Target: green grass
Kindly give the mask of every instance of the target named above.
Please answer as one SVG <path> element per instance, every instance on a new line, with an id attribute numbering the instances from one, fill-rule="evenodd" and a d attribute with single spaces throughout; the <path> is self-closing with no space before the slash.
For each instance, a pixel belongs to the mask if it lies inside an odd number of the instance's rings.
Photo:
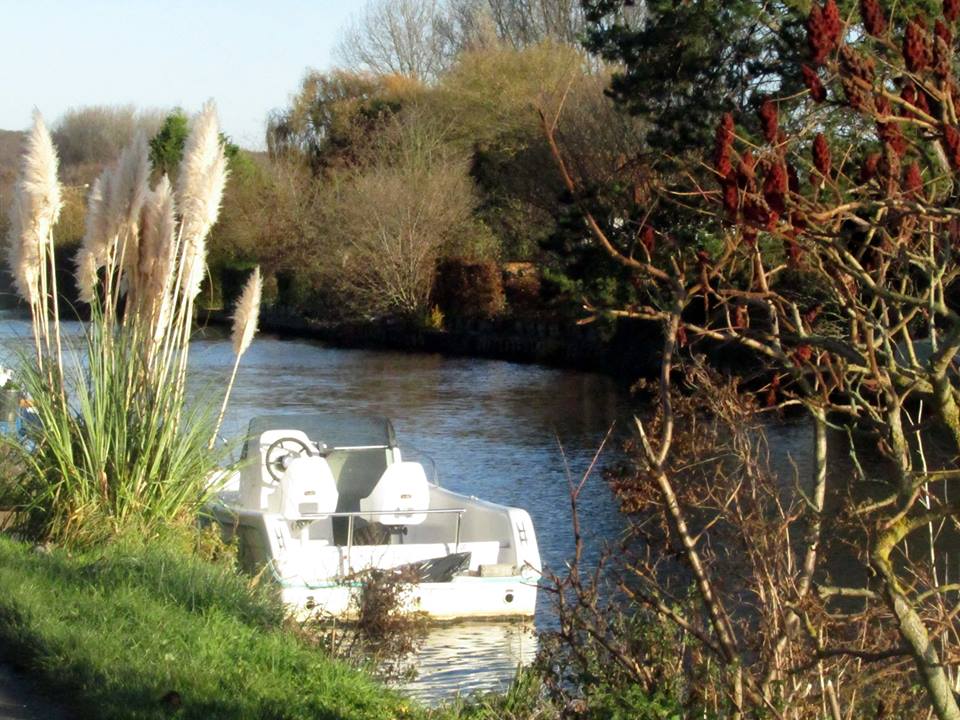
<path id="1" fill-rule="evenodd" d="M 214 565 L 162 543 L 146 547 L 117 544 L 73 555 L 61 550 L 40 554 L 25 544 L 0 536 L 0 647 L 24 669 L 37 675 L 44 684 L 68 697 L 81 716 L 105 718 L 159 718 L 368 719 L 425 717 L 426 711 L 357 670 L 328 657 L 282 627 L 282 608 L 264 591 L 250 590 L 246 580 L 227 568 Z M 160 699 L 175 690 L 183 702 L 176 712 Z"/>

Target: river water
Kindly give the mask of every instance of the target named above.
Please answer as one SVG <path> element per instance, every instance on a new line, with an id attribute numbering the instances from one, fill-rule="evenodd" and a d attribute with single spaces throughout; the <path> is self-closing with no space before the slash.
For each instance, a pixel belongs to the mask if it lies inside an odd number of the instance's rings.
<path id="1" fill-rule="evenodd" d="M 244 357 L 224 425 L 225 437 L 244 435 L 250 416 L 266 412 L 339 411 L 391 417 L 401 448 L 425 454 L 434 461 L 440 483 L 453 490 L 529 511 L 534 523 L 543 561 L 548 568 L 560 570 L 573 551 L 567 473 L 578 479 L 585 472 L 612 424 L 622 426 L 629 415 L 628 392 L 607 376 L 488 360 L 335 348 L 313 342 L 260 335 Z M 532 626 L 513 623 L 476 622 L 442 625 L 430 629 L 417 656 L 415 678 L 405 683 L 406 690 L 431 703 L 460 693 L 503 688 L 513 679 L 518 665 L 532 660 L 537 648 Z M 597 471 L 579 506 L 588 533 L 590 554 L 595 556 L 605 540 L 616 538 L 624 524 L 615 502 Z M 191 367 L 194 385 L 219 398 L 233 357 L 230 345 L 213 330 L 192 344 Z M 535 625 L 549 624 L 549 597 L 541 591 Z M 616 442 L 601 457 L 601 465 L 616 459 Z"/>
<path id="2" fill-rule="evenodd" d="M 618 448 L 630 425 L 631 401 L 627 388 L 606 376 L 497 361 L 394 352 L 339 349 L 308 341 L 284 339 L 266 334 L 259 335 L 243 359 L 224 425 L 224 437 L 242 438 L 250 418 L 262 413 L 332 411 L 385 416 L 392 418 L 401 448 L 429 456 L 435 463 L 441 484 L 459 492 L 528 510 L 534 521 L 544 566 L 561 573 L 573 549 L 568 479 L 580 480 L 612 425 L 615 430 L 578 504 L 587 547 L 586 563 L 594 561 L 606 542 L 615 542 L 625 525 L 602 475 L 602 468 L 619 459 Z M 550 627 L 549 595 L 541 590 L 535 623 L 458 623 L 431 627 L 414 661 L 417 676 L 403 687 L 430 704 L 469 692 L 507 687 L 520 664 L 530 662 L 536 653 L 535 627 Z M 191 397 L 218 408 L 234 360 L 229 340 L 219 328 L 200 331 L 191 348 Z M 812 430 L 806 422 L 777 421 L 765 426 L 775 470 L 791 488 L 811 475 Z M 0 365 L 14 365 L 31 350 L 29 322 L 0 313 Z M 855 476 L 843 435 L 837 434 L 829 443 L 831 475 L 845 480 Z M 950 532 L 943 542 L 945 582 L 960 577 L 960 537 Z M 829 574 L 862 581 L 863 567 L 838 554 Z M 883 477 L 887 471 L 872 449 L 861 449 L 861 462 L 871 477 Z M 952 465 L 953 453 L 931 438 L 930 455 Z M 838 509 L 845 493 L 828 496 L 828 517 Z M 79 324 L 67 324 L 66 334 L 78 334 Z M 913 552 L 927 555 L 922 545 Z"/>
<path id="3" fill-rule="evenodd" d="M 613 423 L 624 428 L 630 413 L 627 390 L 606 376 L 497 361 L 443 357 L 438 355 L 338 349 L 310 341 L 288 340 L 260 334 L 243 359 L 224 425 L 224 437 L 242 437 L 252 416 L 267 413 L 330 410 L 387 416 L 393 420 L 401 448 L 413 449 L 434 459 L 441 485 L 498 503 L 526 508 L 533 518 L 544 565 L 560 572 L 573 551 L 567 473 L 579 480 Z M 413 694 L 431 703 L 457 694 L 505 687 L 515 675 L 518 664 L 530 661 L 537 650 L 532 626 L 487 622 L 444 625 L 430 630 L 416 659 L 417 676 L 404 686 Z M 191 351 L 191 385 L 195 396 L 218 407 L 234 359 L 229 339 L 216 329 L 207 329 L 194 341 Z M 596 555 L 605 540 L 615 540 L 624 523 L 599 472 L 592 476 L 579 504 L 591 555 Z M 0 364 L 12 365 L 30 349 L 29 323 L 6 314 L 0 323 Z M 541 627 L 549 623 L 549 598 L 541 591 L 535 624 Z M 616 441 L 600 458 L 600 467 L 616 458 Z M 73 323 L 67 332 L 76 332 L 80 327 Z"/>

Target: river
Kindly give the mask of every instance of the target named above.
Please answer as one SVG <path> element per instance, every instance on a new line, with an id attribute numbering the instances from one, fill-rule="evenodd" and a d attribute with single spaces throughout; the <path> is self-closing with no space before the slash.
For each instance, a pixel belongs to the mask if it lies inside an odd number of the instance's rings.
<path id="1" fill-rule="evenodd" d="M 242 437 L 251 416 L 266 413 L 333 410 L 391 417 L 401 447 L 414 449 L 434 459 L 441 484 L 456 491 L 529 510 L 535 526 L 545 566 L 560 571 L 573 550 L 567 476 L 581 477 L 612 424 L 624 427 L 629 414 L 628 392 L 607 376 L 496 361 L 389 352 L 339 349 L 308 341 L 288 340 L 265 334 L 257 338 L 243 359 L 222 432 L 227 437 Z M 519 664 L 532 660 L 537 645 L 530 626 L 505 623 L 459 623 L 431 628 L 416 659 L 416 677 L 404 685 L 412 694 L 432 703 L 462 693 L 506 687 Z M 196 396 L 218 405 L 234 358 L 229 341 L 218 328 L 203 331 L 191 346 L 190 382 Z M 599 472 L 593 476 L 579 504 L 591 554 L 594 558 L 605 540 L 616 539 L 624 523 Z M 16 364 L 17 355 L 30 351 L 29 323 L 6 315 L 0 325 L 0 364 Z M 549 624 L 548 597 L 541 591 L 535 624 Z M 599 465 L 616 458 L 616 443 L 611 443 Z"/>

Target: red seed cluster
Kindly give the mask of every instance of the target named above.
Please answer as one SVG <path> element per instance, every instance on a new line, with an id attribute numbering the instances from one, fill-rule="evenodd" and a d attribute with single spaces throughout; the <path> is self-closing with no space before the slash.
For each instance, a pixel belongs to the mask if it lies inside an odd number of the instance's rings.
<path id="1" fill-rule="evenodd" d="M 923 200 L 925 196 L 924 189 L 924 185 L 920 168 L 918 162 L 912 162 L 906 169 L 904 175 L 903 187 L 906 194 L 919 200 Z"/>
<path id="2" fill-rule="evenodd" d="M 899 184 L 901 173 L 901 168 L 900 157 L 888 148 L 886 148 L 878 166 L 878 174 L 884 183 L 887 196 L 895 195 L 899 189 Z"/>
<path id="3" fill-rule="evenodd" d="M 865 183 L 874 178 L 877 174 L 881 158 L 880 153 L 869 153 L 865 159 L 862 168 L 861 166 L 860 179 L 861 183 Z"/>
<path id="4" fill-rule="evenodd" d="M 730 151 L 734 138 L 734 122 L 732 114 L 728 112 L 723 115 L 715 133 L 715 145 L 714 162 L 717 172 L 722 176 L 726 177 L 730 172 L 732 168 L 730 157 Z"/>
<path id="5" fill-rule="evenodd" d="M 957 21 L 958 17 L 960 17 L 960 0 L 943 0 L 943 13 L 944 17 L 948 22 L 953 23 Z"/>
<path id="6" fill-rule="evenodd" d="M 952 125 L 946 124 L 943 129 L 944 131 L 944 142 L 947 152 L 948 158 L 954 170 L 960 169 L 960 132 Z"/>
<path id="7" fill-rule="evenodd" d="M 951 30 L 942 20 L 938 19 L 935 22 L 934 31 L 934 35 L 943 39 L 945 43 L 948 47 L 951 47 L 953 43 L 953 36 Z"/>
<path id="8" fill-rule="evenodd" d="M 785 249 L 791 265 L 793 267 L 799 266 L 803 253 L 797 241 L 791 238 L 785 244 Z"/>
<path id="9" fill-rule="evenodd" d="M 860 0 L 860 10 L 863 21 L 864 27 L 869 34 L 875 37 L 881 37 L 885 33 L 887 26 L 886 19 L 880 6 L 878 0 Z"/>
<path id="10" fill-rule="evenodd" d="M 730 175 L 726 177 L 723 183 L 723 204 L 728 216 L 731 221 L 735 219 L 739 206 L 739 191 L 737 185 L 735 174 L 731 171 Z"/>
<path id="11" fill-rule="evenodd" d="M 822 83 L 816 70 L 808 65 L 803 64 L 801 68 L 803 81 L 810 92 L 812 98 L 815 102 L 820 103 L 824 102 L 826 98 L 826 92 Z"/>
<path id="12" fill-rule="evenodd" d="M 640 232 L 640 241 L 646 249 L 648 253 L 653 253 L 655 246 L 655 232 L 652 226 L 648 225 L 644 225 Z"/>
<path id="13" fill-rule="evenodd" d="M 950 76 L 952 54 L 949 43 L 938 34 L 934 39 L 933 60 L 933 69 L 935 74 L 941 79 L 945 79 Z"/>
<path id="14" fill-rule="evenodd" d="M 921 72 L 930 66 L 932 58 L 931 44 L 925 21 L 922 16 L 918 15 L 907 23 L 903 40 L 902 51 L 908 69 L 912 72 Z"/>
<path id="15" fill-rule="evenodd" d="M 897 122 L 877 122 L 877 128 L 878 136 L 886 148 L 888 148 L 899 158 L 903 157 L 906 152 L 907 143 Z"/>
<path id="16" fill-rule="evenodd" d="M 820 174 L 825 178 L 829 178 L 831 167 L 831 156 L 830 149 L 825 137 L 822 133 L 818 133 L 815 138 L 813 143 L 812 150 L 814 165 Z"/>
<path id="17" fill-rule="evenodd" d="M 927 101 L 926 94 L 923 90 L 916 87 L 912 82 L 908 82 L 901 91 L 901 98 L 914 107 L 928 115 L 930 114 L 930 109 Z M 911 116 L 915 114 L 905 109 L 901 109 L 901 115 Z"/>
<path id="18" fill-rule="evenodd" d="M 841 32 L 841 25 L 839 11 L 834 0 L 827 0 L 823 7 L 814 2 L 806 22 L 808 42 L 810 48 L 812 60 L 815 65 L 821 65 L 830 53 L 838 44 Z"/>
<path id="19" fill-rule="evenodd" d="M 773 163 L 768 169 L 765 176 L 763 189 L 764 197 L 770 209 L 780 215 L 784 214 L 786 207 L 786 194 L 788 190 L 788 178 L 787 171 L 783 163 L 778 161 Z"/>
<path id="20" fill-rule="evenodd" d="M 854 80 L 846 76 L 841 76 L 841 82 L 848 105 L 854 110 L 866 114 L 871 114 L 874 110 L 873 96 L 867 92 Z"/>
<path id="21" fill-rule="evenodd" d="M 774 102 L 769 99 L 765 99 L 759 107 L 758 114 L 763 132 L 764 136 L 768 143 L 775 144 L 778 139 L 778 114 L 777 107 Z"/>
<path id="22" fill-rule="evenodd" d="M 844 45 L 841 49 L 840 54 L 840 58 L 842 69 L 848 74 L 861 79 L 867 83 L 872 83 L 875 76 L 876 65 L 872 57 L 863 55 L 854 50 L 849 45 Z"/>
<path id="23" fill-rule="evenodd" d="M 761 203 L 748 195 L 743 205 L 743 214 L 745 219 L 751 224 L 758 228 L 772 230 L 778 219 L 778 215 L 775 211 L 771 212 Z"/>
<path id="24" fill-rule="evenodd" d="M 838 44 L 841 35 L 842 27 L 840 12 L 835 0 L 826 0 L 823 7 L 822 18 L 834 46 Z"/>
<path id="25" fill-rule="evenodd" d="M 813 352 L 811 346 L 806 344 L 802 344 L 797 346 L 793 354 L 795 360 L 798 365 L 807 362 L 812 358 Z"/>

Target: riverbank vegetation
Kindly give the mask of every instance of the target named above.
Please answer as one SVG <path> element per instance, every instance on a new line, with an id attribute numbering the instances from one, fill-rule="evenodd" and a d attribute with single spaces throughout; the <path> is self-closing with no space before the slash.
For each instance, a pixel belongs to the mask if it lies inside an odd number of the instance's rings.
<path id="1" fill-rule="evenodd" d="M 19 667 L 31 671 L 79 717 L 128 718 L 308 718 L 367 719 L 425 717 L 427 713 L 400 695 L 386 689 L 367 674 L 319 652 L 284 627 L 285 613 L 269 587 L 253 587 L 229 565 L 213 563 L 198 555 L 188 536 L 109 544 L 82 552 L 49 550 L 0 536 L 0 583 L 5 589 L 0 600 L 0 647 Z"/>
<path id="2" fill-rule="evenodd" d="M 192 122 L 175 184 L 161 173 L 152 188 L 148 141 L 140 132 L 93 184 L 88 201 L 83 239 L 73 261 L 80 299 L 90 307 L 90 319 L 79 338 L 64 338 L 56 256 L 55 227 L 63 204 L 56 148 L 39 114 L 29 135 L 9 214 L 8 261 L 19 297 L 30 308 L 34 357 L 23 359 L 18 374 L 31 401 L 33 422 L 28 423 L 25 442 L 6 441 L 20 456 L 21 475 L 12 484 L 18 496 L 11 499 L 22 533 L 41 539 L 81 545 L 137 530 L 148 536 L 164 525 L 193 521 L 211 491 L 208 480 L 219 459 L 212 450 L 217 427 L 212 409 L 186 402 L 187 371 L 194 306 L 204 276 L 207 236 L 217 217 L 227 175 L 227 161 L 213 106 L 209 104 Z M 260 292 L 259 271 L 254 272 L 235 326 L 237 363 L 256 329 Z"/>
<path id="3" fill-rule="evenodd" d="M 564 579 L 579 604 L 562 608 L 561 642 L 572 670 L 553 681 L 557 692 L 566 695 L 564 680 L 583 676 L 652 694 L 670 686 L 690 713 L 705 708 L 729 717 L 960 717 L 955 569 L 958 426 L 960 322 L 955 303 L 958 141 L 953 30 L 960 8 L 945 2 L 932 29 L 921 15 L 867 1 L 846 15 L 829 0 L 793 17 L 793 29 L 758 10 L 766 32 L 706 38 L 697 53 L 759 43 L 759 58 L 732 64 L 729 75 L 703 77 L 701 67 L 687 80 L 702 94 L 681 95 L 702 110 L 695 126 L 663 124 L 656 142 L 712 139 L 711 148 L 690 148 L 697 162 L 670 157 L 635 200 L 609 202 L 583 181 L 564 150 L 562 112 L 544 112 L 542 128 L 557 167 L 596 245 L 625 270 L 638 294 L 631 302 L 587 301 L 588 311 L 656 322 L 663 342 L 654 412 L 637 418 L 632 466 L 614 485 L 624 509 L 637 523 L 626 545 L 620 591 L 629 599 L 623 619 L 652 618 L 657 635 L 612 623 L 589 578 Z M 622 106 L 662 123 L 673 109 L 648 84 L 654 29 L 686 32 L 711 16 L 700 5 L 666 10 L 648 26 L 630 29 L 616 24 L 616 3 L 594 2 L 589 7 L 591 47 L 623 65 L 611 88 Z M 812 434 L 809 466 L 771 475 L 759 420 L 794 408 L 802 410 Z M 718 344 L 738 351 L 738 372 L 719 375 L 698 356 Z M 672 645 L 675 671 L 660 653 Z"/>
<path id="4" fill-rule="evenodd" d="M 537 670 L 555 711 L 572 717 L 960 718 L 960 635 L 957 630 L 957 456 L 960 451 L 960 318 L 957 307 L 960 144 L 956 44 L 959 3 L 855 4 L 645 3 L 599 0 L 556 4 L 556 14 L 511 0 L 371 3 L 343 41 L 344 67 L 305 74 L 298 94 L 267 123 L 267 154 L 243 154 L 227 188 L 223 214 L 209 236 L 211 274 L 196 301 L 214 305 L 236 295 L 249 267 L 263 265 L 267 301 L 301 314 L 332 320 L 395 317 L 438 326 L 450 318 L 529 313 L 614 327 L 628 320 L 650 329 L 633 342 L 656 346 L 660 372 L 644 388 L 655 408 L 638 414 L 629 462 L 611 483 L 632 526 L 604 571 L 586 569 L 578 553 L 568 574 L 551 578 L 559 629 L 545 635 Z M 762 421 L 792 413 L 810 428 L 810 463 L 773 469 L 765 446 Z M 80 211 L 55 226 L 53 234 L 76 232 Z M 38 365 L 55 350 L 49 342 L 37 351 Z M 588 485 L 571 484 L 574 507 Z"/>

